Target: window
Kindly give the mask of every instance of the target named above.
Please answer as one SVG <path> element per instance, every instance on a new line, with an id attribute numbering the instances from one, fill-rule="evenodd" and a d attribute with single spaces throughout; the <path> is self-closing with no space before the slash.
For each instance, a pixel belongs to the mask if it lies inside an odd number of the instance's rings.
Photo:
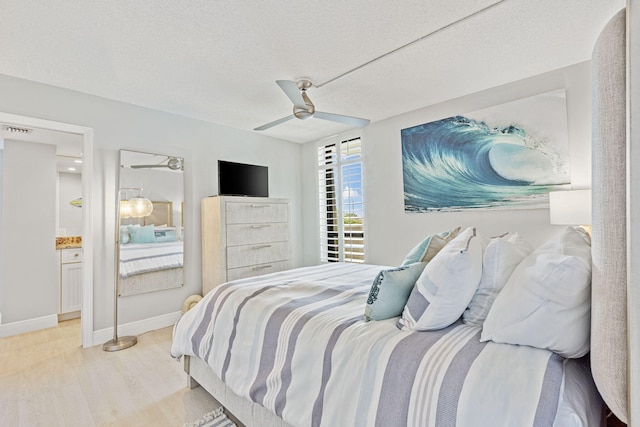
<path id="1" fill-rule="evenodd" d="M 327 262 L 335 262 L 340 261 L 364 263 L 364 207 L 362 177 L 362 145 L 360 137 L 336 143 L 332 143 L 324 145 L 318 147 L 320 230 L 320 244 L 321 260 Z"/>

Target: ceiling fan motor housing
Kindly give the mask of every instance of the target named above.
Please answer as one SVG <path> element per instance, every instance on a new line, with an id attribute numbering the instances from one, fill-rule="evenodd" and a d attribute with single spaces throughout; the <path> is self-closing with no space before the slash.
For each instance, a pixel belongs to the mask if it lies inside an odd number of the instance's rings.
<path id="1" fill-rule="evenodd" d="M 182 159 L 174 158 L 169 158 L 167 163 L 167 167 L 172 170 L 175 170 L 182 169 Z"/>
<path id="2" fill-rule="evenodd" d="M 293 109 L 293 113 L 296 118 L 303 120 L 313 117 L 315 110 L 314 104 L 310 100 L 306 93 L 306 89 L 301 89 L 301 95 L 305 103 L 305 107 L 294 105 Z"/>
<path id="3" fill-rule="evenodd" d="M 355 117 L 316 111 L 314 105 L 310 100 L 306 92 L 310 88 L 314 86 L 308 78 L 302 78 L 295 81 L 287 80 L 275 80 L 285 94 L 293 103 L 293 114 L 271 122 L 253 129 L 259 131 L 265 130 L 282 123 L 295 118 L 303 120 L 314 117 L 319 119 L 331 121 L 362 128 L 369 124 L 369 120 Z"/>

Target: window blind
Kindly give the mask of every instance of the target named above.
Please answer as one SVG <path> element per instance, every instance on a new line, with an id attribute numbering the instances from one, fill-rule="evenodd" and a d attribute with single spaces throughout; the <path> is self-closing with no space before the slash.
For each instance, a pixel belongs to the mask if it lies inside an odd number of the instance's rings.
<path id="1" fill-rule="evenodd" d="M 364 207 L 362 169 L 362 142 L 360 138 L 355 138 L 335 143 L 326 144 L 318 147 L 318 157 L 320 237 L 320 246 L 321 260 L 325 262 L 333 262 L 342 261 L 364 263 Z"/>

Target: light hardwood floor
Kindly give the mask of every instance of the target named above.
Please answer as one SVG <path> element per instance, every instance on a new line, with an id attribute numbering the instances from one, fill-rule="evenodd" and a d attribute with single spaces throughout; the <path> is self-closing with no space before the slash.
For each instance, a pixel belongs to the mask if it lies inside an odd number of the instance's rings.
<path id="1" fill-rule="evenodd" d="M 182 363 L 172 359 L 169 353 L 172 331 L 171 327 L 138 335 L 138 344 L 128 349 L 112 353 L 104 352 L 101 346 L 83 349 L 80 344 L 80 324 L 78 319 L 60 323 L 58 327 L 12 337 L 0 339 L 0 426 L 12 427 L 57 426 L 163 426 L 182 427 L 185 422 L 193 422 L 219 406 L 211 396 L 200 387 L 191 390 L 186 387 L 186 375 L 182 369 Z"/>

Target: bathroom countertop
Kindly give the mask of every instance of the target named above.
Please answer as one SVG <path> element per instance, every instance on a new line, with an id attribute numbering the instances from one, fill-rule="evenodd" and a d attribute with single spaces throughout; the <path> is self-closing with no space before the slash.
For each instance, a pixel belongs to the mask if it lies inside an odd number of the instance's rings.
<path id="1" fill-rule="evenodd" d="M 56 250 L 60 249 L 81 248 L 82 246 L 82 236 L 66 236 L 64 237 L 56 237 Z"/>

